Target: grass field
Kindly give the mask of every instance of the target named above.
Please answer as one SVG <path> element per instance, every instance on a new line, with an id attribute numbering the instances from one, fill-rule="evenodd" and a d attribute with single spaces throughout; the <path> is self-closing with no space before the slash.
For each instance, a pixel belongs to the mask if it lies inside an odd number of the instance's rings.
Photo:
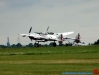
<path id="1" fill-rule="evenodd" d="M 1 47 L 0 52 L 0 75 L 62 75 L 62 72 L 93 72 L 93 70 L 97 68 L 98 70 L 99 68 L 99 46 L 82 46 L 76 47 L 78 46 L 74 47 L 67 47 L 63 46 L 65 47 L 47 47 L 31 48 L 6 48 L 2 49 Z"/>

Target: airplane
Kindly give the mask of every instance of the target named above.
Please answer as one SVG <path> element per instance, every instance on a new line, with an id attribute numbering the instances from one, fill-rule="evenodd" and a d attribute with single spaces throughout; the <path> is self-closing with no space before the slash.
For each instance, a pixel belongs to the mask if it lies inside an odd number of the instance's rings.
<path id="1" fill-rule="evenodd" d="M 31 41 L 34 40 L 35 40 L 34 46 L 37 47 L 39 47 L 39 42 L 45 42 L 50 41 L 54 41 L 53 45 L 55 48 L 56 46 L 56 42 L 55 41 L 58 41 L 60 45 L 61 44 L 63 43 L 64 40 L 65 42 L 64 38 L 67 38 L 68 40 L 67 35 L 74 33 L 73 31 L 71 32 L 58 33 L 54 33 L 50 34 L 48 31 L 49 27 L 49 25 L 46 31 L 47 32 L 37 32 L 31 33 L 32 27 L 30 28 L 29 33 L 30 34 L 18 34 L 21 35 L 24 37 L 29 37 Z"/>
<path id="2" fill-rule="evenodd" d="M 73 41 L 74 39 L 73 46 L 86 46 L 88 45 L 83 42 L 81 42 L 81 37 L 79 32 L 78 35 L 77 34 L 76 38 L 71 38 Z"/>
<path id="3" fill-rule="evenodd" d="M 65 42 L 67 38 L 68 39 L 71 39 L 67 37 L 67 35 L 75 33 L 73 31 L 69 32 L 59 33 L 48 32 L 49 27 L 49 25 L 46 31 L 47 32 L 35 32 L 38 34 L 42 36 L 45 41 L 45 42 L 50 41 L 54 41 L 53 45 L 55 48 L 56 46 L 56 42 L 55 41 L 58 41 L 61 46 L 64 40 Z"/>
<path id="4" fill-rule="evenodd" d="M 56 42 L 55 41 L 58 41 L 60 45 L 64 42 L 62 41 L 65 41 L 64 37 L 65 38 L 69 39 L 68 38 L 67 35 L 75 33 L 73 31 L 72 32 L 68 32 L 60 33 L 55 33 L 51 34 L 49 33 L 45 35 L 40 35 L 43 36 L 45 41 L 54 41 L 53 45 L 55 48 L 56 46 Z"/>

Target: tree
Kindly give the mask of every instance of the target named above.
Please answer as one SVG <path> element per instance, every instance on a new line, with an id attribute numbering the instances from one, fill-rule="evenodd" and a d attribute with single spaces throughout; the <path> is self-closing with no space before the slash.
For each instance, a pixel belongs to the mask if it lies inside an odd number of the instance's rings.
<path id="1" fill-rule="evenodd" d="M 13 48 L 15 48 L 17 46 L 14 44 L 10 46 Z"/>
<path id="2" fill-rule="evenodd" d="M 94 42 L 94 45 L 98 45 L 99 43 L 99 38 L 98 40 Z"/>
<path id="3" fill-rule="evenodd" d="M 19 43 L 15 45 L 17 46 L 15 47 L 22 47 L 21 43 Z"/>
<path id="4" fill-rule="evenodd" d="M 0 45 L 0 48 L 6 48 L 8 47 L 4 45 Z"/>
<path id="5" fill-rule="evenodd" d="M 31 43 L 29 43 L 28 47 L 33 47 L 33 44 Z"/>

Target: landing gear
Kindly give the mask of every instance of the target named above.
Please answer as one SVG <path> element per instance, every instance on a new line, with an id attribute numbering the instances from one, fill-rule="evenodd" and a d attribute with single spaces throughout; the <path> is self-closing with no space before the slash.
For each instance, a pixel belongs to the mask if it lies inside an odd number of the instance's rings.
<path id="1" fill-rule="evenodd" d="M 39 43 L 34 43 L 34 47 L 39 47 Z"/>
<path id="2" fill-rule="evenodd" d="M 62 41 L 59 41 L 59 46 L 62 46 Z"/>
<path id="3" fill-rule="evenodd" d="M 56 43 L 54 41 L 53 46 L 54 47 L 56 47 Z"/>

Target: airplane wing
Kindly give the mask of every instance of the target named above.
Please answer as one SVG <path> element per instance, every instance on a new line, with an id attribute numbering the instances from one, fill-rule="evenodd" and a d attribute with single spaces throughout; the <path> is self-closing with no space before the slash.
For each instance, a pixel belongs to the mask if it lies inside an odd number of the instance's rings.
<path id="1" fill-rule="evenodd" d="M 28 37 L 40 38 L 42 38 L 42 36 L 38 35 L 28 35 Z"/>
<path id="2" fill-rule="evenodd" d="M 73 31 L 72 32 L 68 32 L 60 33 L 65 36 L 71 34 L 75 33 Z"/>

